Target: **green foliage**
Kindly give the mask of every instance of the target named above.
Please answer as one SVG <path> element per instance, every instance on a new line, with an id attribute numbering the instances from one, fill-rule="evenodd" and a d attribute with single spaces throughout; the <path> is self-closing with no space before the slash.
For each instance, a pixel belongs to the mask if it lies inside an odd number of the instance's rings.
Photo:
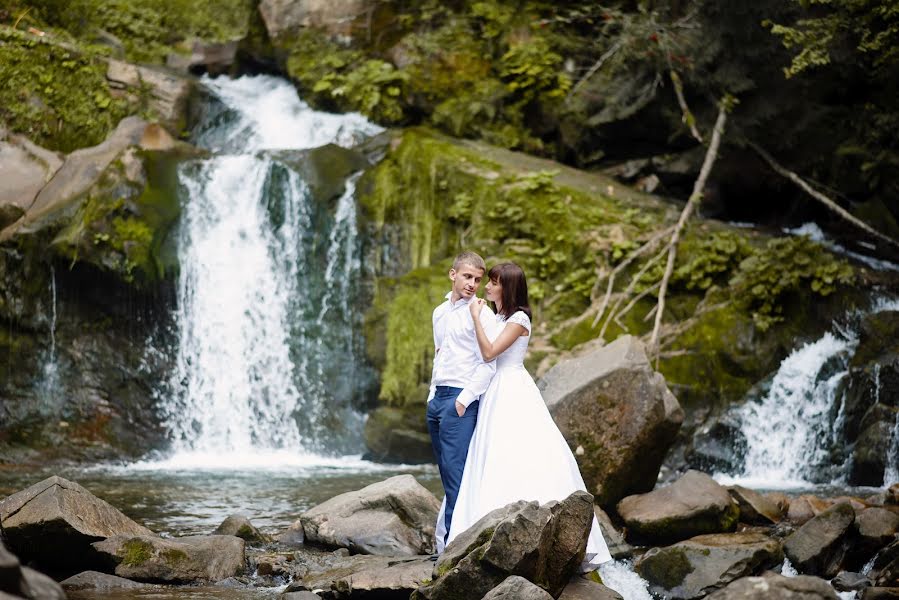
<path id="1" fill-rule="evenodd" d="M 392 64 L 379 60 L 371 59 L 363 62 L 359 65 L 344 72 L 333 72 L 326 75 L 313 86 L 312 92 L 327 92 L 336 102 L 353 108 L 382 123 L 398 123 L 404 119 L 404 106 L 402 100 L 403 88 L 408 79 L 408 74 L 397 70 Z"/>
<path id="2" fill-rule="evenodd" d="M 563 98 L 571 87 L 571 81 L 561 69 L 563 60 L 561 56 L 551 50 L 548 41 L 544 38 L 535 36 L 521 43 L 513 45 L 501 58 L 498 66 L 499 76 L 513 94 L 518 102 L 527 103 L 539 100 L 549 102 Z"/>
<path id="3" fill-rule="evenodd" d="M 128 103 L 111 97 L 105 78 L 105 64 L 94 55 L 64 48 L 6 28 L 0 28 L 0 104 L 0 120 L 5 121 L 12 131 L 24 134 L 37 143 L 51 149 L 65 152 L 101 142 L 129 110 Z"/>
<path id="4" fill-rule="evenodd" d="M 773 34 L 780 37 L 785 47 L 798 52 L 794 55 L 790 66 L 784 69 L 786 77 L 795 76 L 809 69 L 832 64 L 832 52 L 845 44 L 860 54 L 859 58 L 867 61 L 875 68 L 896 64 L 899 60 L 899 3 L 879 0 L 792 0 L 802 7 L 804 16 L 791 25 L 765 22 Z"/>
<path id="5" fill-rule="evenodd" d="M 730 275 L 751 252 L 751 248 L 745 239 L 731 232 L 717 232 L 709 236 L 703 236 L 696 242 L 686 239 L 679 252 L 680 262 L 673 274 L 673 283 L 680 285 L 689 290 L 707 291 L 714 284 L 725 284 Z"/>
<path id="6" fill-rule="evenodd" d="M 730 282 L 737 298 L 747 303 L 756 326 L 762 331 L 783 320 L 783 306 L 789 295 L 804 292 L 824 297 L 834 292 L 839 285 L 846 285 L 854 282 L 855 270 L 844 261 L 836 259 L 821 246 L 806 237 L 774 238 L 764 248 L 745 259 Z"/>

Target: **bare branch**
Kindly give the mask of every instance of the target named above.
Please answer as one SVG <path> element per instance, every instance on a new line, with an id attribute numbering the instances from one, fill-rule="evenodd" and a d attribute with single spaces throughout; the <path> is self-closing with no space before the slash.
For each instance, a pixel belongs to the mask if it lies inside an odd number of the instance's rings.
<path id="1" fill-rule="evenodd" d="M 845 220 L 875 238 L 894 247 L 899 248 L 899 242 L 873 228 L 844 209 L 836 202 L 815 189 L 795 173 L 785 168 L 776 162 L 770 154 L 753 142 L 749 142 L 749 146 L 764 159 L 775 172 L 789 179 L 816 200 Z"/>
<path id="2" fill-rule="evenodd" d="M 668 248 L 668 259 L 664 275 L 660 286 L 654 327 L 649 344 L 649 352 L 657 354 L 658 338 L 664 312 L 667 287 L 674 268 L 678 244 L 682 230 L 697 204 L 701 201 L 703 191 L 707 180 L 717 156 L 718 150 L 726 121 L 729 103 L 726 97 L 720 104 L 720 109 L 714 128 L 711 141 L 704 160 L 702 167 L 691 194 L 674 229 Z"/>
<path id="3" fill-rule="evenodd" d="M 694 138 L 700 143 L 704 143 L 702 136 L 696 126 L 695 118 L 688 106 L 684 95 L 682 82 L 677 72 L 671 67 L 669 74 L 671 80 L 682 112 L 682 122 L 688 126 Z"/>
<path id="4" fill-rule="evenodd" d="M 601 68 L 603 64 L 617 52 L 621 48 L 622 44 L 621 40 L 617 40 L 610 49 L 606 51 L 588 71 L 571 89 L 565 99 L 566 104 L 582 86 Z"/>

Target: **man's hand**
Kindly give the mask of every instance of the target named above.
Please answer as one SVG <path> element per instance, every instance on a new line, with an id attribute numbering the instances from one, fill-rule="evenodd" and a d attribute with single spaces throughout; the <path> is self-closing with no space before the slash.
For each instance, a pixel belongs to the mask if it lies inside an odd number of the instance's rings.
<path id="1" fill-rule="evenodd" d="M 463 417 L 466 410 L 466 407 L 458 401 L 456 401 L 455 404 L 456 411 L 459 417 Z"/>

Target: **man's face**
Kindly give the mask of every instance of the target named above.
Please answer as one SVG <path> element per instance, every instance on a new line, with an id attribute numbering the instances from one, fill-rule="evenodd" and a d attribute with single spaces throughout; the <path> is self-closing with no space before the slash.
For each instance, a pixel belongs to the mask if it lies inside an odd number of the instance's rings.
<path id="1" fill-rule="evenodd" d="M 475 295 L 480 285 L 484 275 L 484 270 L 472 266 L 463 264 L 457 269 L 450 269 L 449 276 L 453 283 L 452 287 L 453 297 L 454 301 L 460 298 L 469 299 Z"/>

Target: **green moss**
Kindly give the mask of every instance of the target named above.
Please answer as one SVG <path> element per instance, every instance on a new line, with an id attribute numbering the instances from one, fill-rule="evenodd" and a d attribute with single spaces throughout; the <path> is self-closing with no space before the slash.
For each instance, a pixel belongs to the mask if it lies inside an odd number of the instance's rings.
<path id="1" fill-rule="evenodd" d="M 184 551 L 177 549 L 166 549 L 160 554 L 165 562 L 172 566 L 176 566 L 188 560 L 188 556 Z"/>
<path id="2" fill-rule="evenodd" d="M 106 65 L 94 54 L 56 45 L 5 27 L 0 26 L 0 96 L 0 121 L 4 121 L 12 131 L 24 134 L 37 143 L 48 148 L 64 152 L 100 143 L 129 111 L 127 102 L 112 97 L 105 78 Z"/>
<path id="3" fill-rule="evenodd" d="M 122 548 L 122 564 L 126 566 L 140 566 L 152 558 L 154 548 L 152 544 L 138 538 L 133 538 L 123 543 Z"/>

